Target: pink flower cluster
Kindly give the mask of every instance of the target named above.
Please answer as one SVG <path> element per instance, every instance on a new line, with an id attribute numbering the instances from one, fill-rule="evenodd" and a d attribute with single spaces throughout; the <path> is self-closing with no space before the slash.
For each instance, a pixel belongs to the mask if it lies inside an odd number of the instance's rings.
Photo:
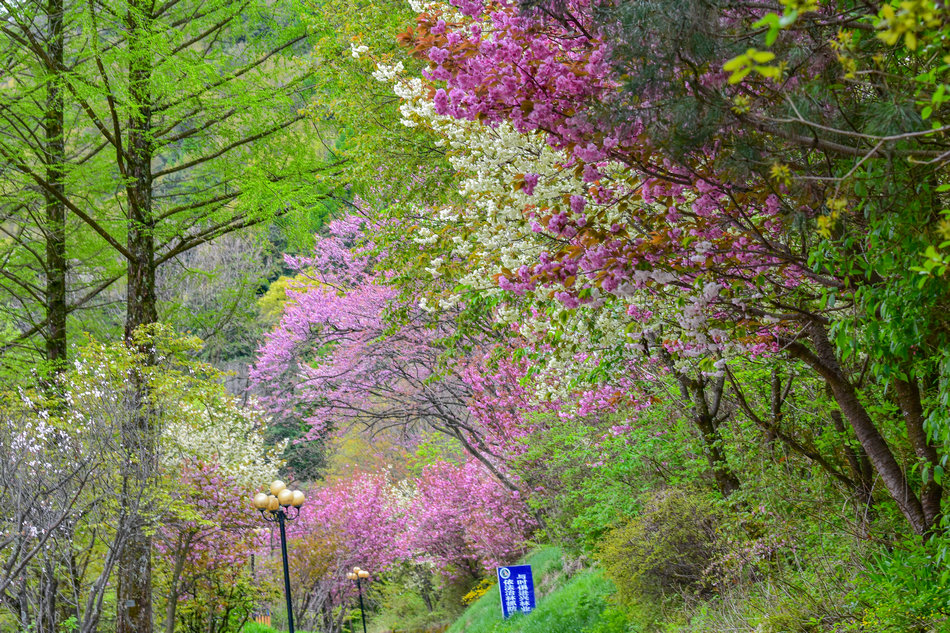
<path id="1" fill-rule="evenodd" d="M 562 169 L 577 171 L 591 187 L 589 199 L 567 191 L 563 205 L 528 207 L 523 211 L 532 230 L 551 237 L 551 249 L 540 254 L 537 263 L 499 275 L 498 286 L 519 295 L 543 289 L 570 310 L 593 302 L 592 289 L 625 298 L 635 293 L 691 295 L 692 311 L 680 320 L 684 337 L 706 344 L 712 354 L 722 349 L 701 331 L 756 324 L 768 330 L 774 321 L 760 319 L 769 306 L 777 306 L 811 275 L 806 261 L 787 244 L 787 212 L 777 192 L 763 182 L 739 182 L 718 172 L 716 147 L 702 148 L 675 164 L 652 144 L 635 108 L 652 108 L 649 97 L 635 107 L 619 87 L 624 82 L 611 62 L 610 36 L 599 29 L 589 1 L 573 0 L 557 5 L 558 20 L 542 11 L 526 12 L 514 1 L 453 0 L 465 19 L 451 21 L 437 10 L 419 14 L 415 30 L 403 40 L 420 59 L 427 60 L 434 107 L 442 115 L 494 125 L 505 120 L 521 132 L 544 132 L 551 147 L 563 153 Z M 763 352 L 759 336 L 737 332 L 731 343 Z M 617 180 L 602 177 L 611 165 L 627 168 L 631 178 Z M 522 193 L 534 195 L 540 175 L 523 174 Z M 631 316 L 640 322 L 652 318 L 653 311 L 631 303 Z M 704 86 L 721 85 L 724 77 L 719 70 L 701 78 Z M 602 220 L 623 205 L 622 221 L 605 224 Z M 704 296 L 711 282 L 719 285 L 716 296 Z M 605 107 L 624 114 L 605 119 Z M 736 18 L 725 15 L 721 19 L 734 24 Z"/>
<path id="2" fill-rule="evenodd" d="M 205 603 L 225 597 L 205 590 L 204 582 L 213 579 L 216 584 L 233 584 L 237 577 L 246 572 L 251 555 L 257 551 L 260 541 L 258 530 L 263 526 L 257 512 L 249 505 L 249 492 L 232 477 L 224 474 L 217 464 L 192 461 L 186 463 L 181 473 L 173 508 L 177 509 L 175 514 L 164 522 L 155 540 L 157 554 L 169 561 L 169 568 L 176 569 L 176 563 L 183 565 L 177 584 L 181 602 L 200 596 Z"/>
<path id="3" fill-rule="evenodd" d="M 293 538 L 314 537 L 332 542 L 339 555 L 336 561 L 340 571 L 356 565 L 381 572 L 403 562 L 429 565 L 448 577 L 467 574 L 476 577 L 495 566 L 512 562 L 524 552 L 525 543 L 536 526 L 522 499 L 497 481 L 478 462 L 471 461 L 460 464 L 442 462 L 426 467 L 418 478 L 395 484 L 387 475 L 361 472 L 335 480 L 314 489 L 291 531 Z M 334 591 L 345 592 L 348 586 L 344 574 L 338 574 Z"/>

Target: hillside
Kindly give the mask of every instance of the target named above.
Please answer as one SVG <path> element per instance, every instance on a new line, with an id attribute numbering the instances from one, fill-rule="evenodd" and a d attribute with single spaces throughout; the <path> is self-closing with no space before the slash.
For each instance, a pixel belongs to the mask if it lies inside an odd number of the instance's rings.
<path id="1" fill-rule="evenodd" d="M 537 607 L 531 614 L 514 616 L 506 621 L 502 621 L 497 584 L 493 585 L 448 628 L 447 633 L 606 633 L 628 631 L 626 618 L 612 607 L 609 598 L 614 588 L 600 570 L 582 567 L 578 562 L 567 557 L 559 547 L 545 547 L 532 552 L 521 564 L 530 564 L 535 578 Z"/>

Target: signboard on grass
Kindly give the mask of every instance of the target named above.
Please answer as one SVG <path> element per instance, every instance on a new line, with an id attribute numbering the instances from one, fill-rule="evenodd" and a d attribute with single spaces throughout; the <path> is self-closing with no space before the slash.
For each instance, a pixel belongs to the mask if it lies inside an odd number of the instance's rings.
<path id="1" fill-rule="evenodd" d="M 507 619 L 516 612 L 528 613 L 535 609 L 535 597 L 532 573 L 530 564 L 497 568 L 497 572 L 503 617 Z"/>

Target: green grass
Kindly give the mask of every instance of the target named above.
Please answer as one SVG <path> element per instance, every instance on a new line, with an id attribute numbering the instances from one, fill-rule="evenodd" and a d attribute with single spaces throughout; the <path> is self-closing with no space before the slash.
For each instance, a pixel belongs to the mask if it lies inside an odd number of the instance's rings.
<path id="1" fill-rule="evenodd" d="M 260 624 L 253 622 L 247 622 L 242 629 L 242 633 L 282 633 L 276 629 Z M 307 633 L 309 632 L 297 630 L 296 633 Z"/>
<path id="2" fill-rule="evenodd" d="M 519 613 L 505 622 L 502 618 L 497 583 L 467 609 L 450 627 L 446 633 L 634 633 L 640 629 L 611 604 L 608 597 L 615 592 L 612 583 L 597 569 L 579 569 L 579 565 L 566 561 L 562 551 L 555 547 L 543 547 L 531 553 L 520 564 L 531 564 L 535 584 L 537 604 L 535 611 L 525 615 Z M 241 633 L 279 633 L 272 628 L 248 622 Z"/>
<path id="3" fill-rule="evenodd" d="M 629 622 L 620 612 L 611 607 L 607 597 L 615 590 L 600 570 L 584 570 L 567 579 L 570 570 L 565 569 L 562 552 L 556 548 L 542 548 L 527 558 L 524 563 L 531 564 L 536 586 L 537 607 L 534 611 L 526 615 L 518 614 L 506 621 L 502 620 L 499 593 L 496 585 L 478 600 L 449 628 L 447 633 L 619 633 L 629 631 Z"/>

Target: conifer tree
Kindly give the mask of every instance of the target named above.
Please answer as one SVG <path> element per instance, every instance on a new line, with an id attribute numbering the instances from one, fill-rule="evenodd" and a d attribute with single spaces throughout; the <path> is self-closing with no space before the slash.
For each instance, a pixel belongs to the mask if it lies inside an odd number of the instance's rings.
<path id="1" fill-rule="evenodd" d="M 303 134 L 313 68 L 304 58 L 307 35 L 289 2 L 171 0 L 165 1 L 15 3 L 2 0 L 4 45 L 11 61 L 30 82 L 18 85 L 4 108 L 7 132 L 0 144 L 0 154 L 9 165 L 4 193 L 11 202 L 31 191 L 38 193 L 16 219 L 26 235 L 43 237 L 48 251 L 43 259 L 26 239 L 8 246 L 12 257 L 34 256 L 37 275 L 10 294 L 33 315 L 23 334 L 46 333 L 49 359 L 65 358 L 66 314 L 114 285 L 125 284 L 125 338 L 130 345 L 141 344 L 135 333 L 159 321 L 155 270 L 193 248 L 227 234 L 310 209 L 329 191 L 328 166 L 318 144 Z M 120 527 L 126 543 L 118 565 L 117 632 L 146 632 L 152 629 L 149 518 L 147 511 L 130 516 Z M 121 429 L 127 456 L 122 485 L 136 491 L 155 478 L 158 411 L 151 410 L 145 383 L 133 375 L 128 383 L 135 403 Z M 71 251 L 98 252 L 103 263 L 87 290 L 65 287 Z M 18 117 L 17 109 L 30 105 L 29 118 Z"/>

